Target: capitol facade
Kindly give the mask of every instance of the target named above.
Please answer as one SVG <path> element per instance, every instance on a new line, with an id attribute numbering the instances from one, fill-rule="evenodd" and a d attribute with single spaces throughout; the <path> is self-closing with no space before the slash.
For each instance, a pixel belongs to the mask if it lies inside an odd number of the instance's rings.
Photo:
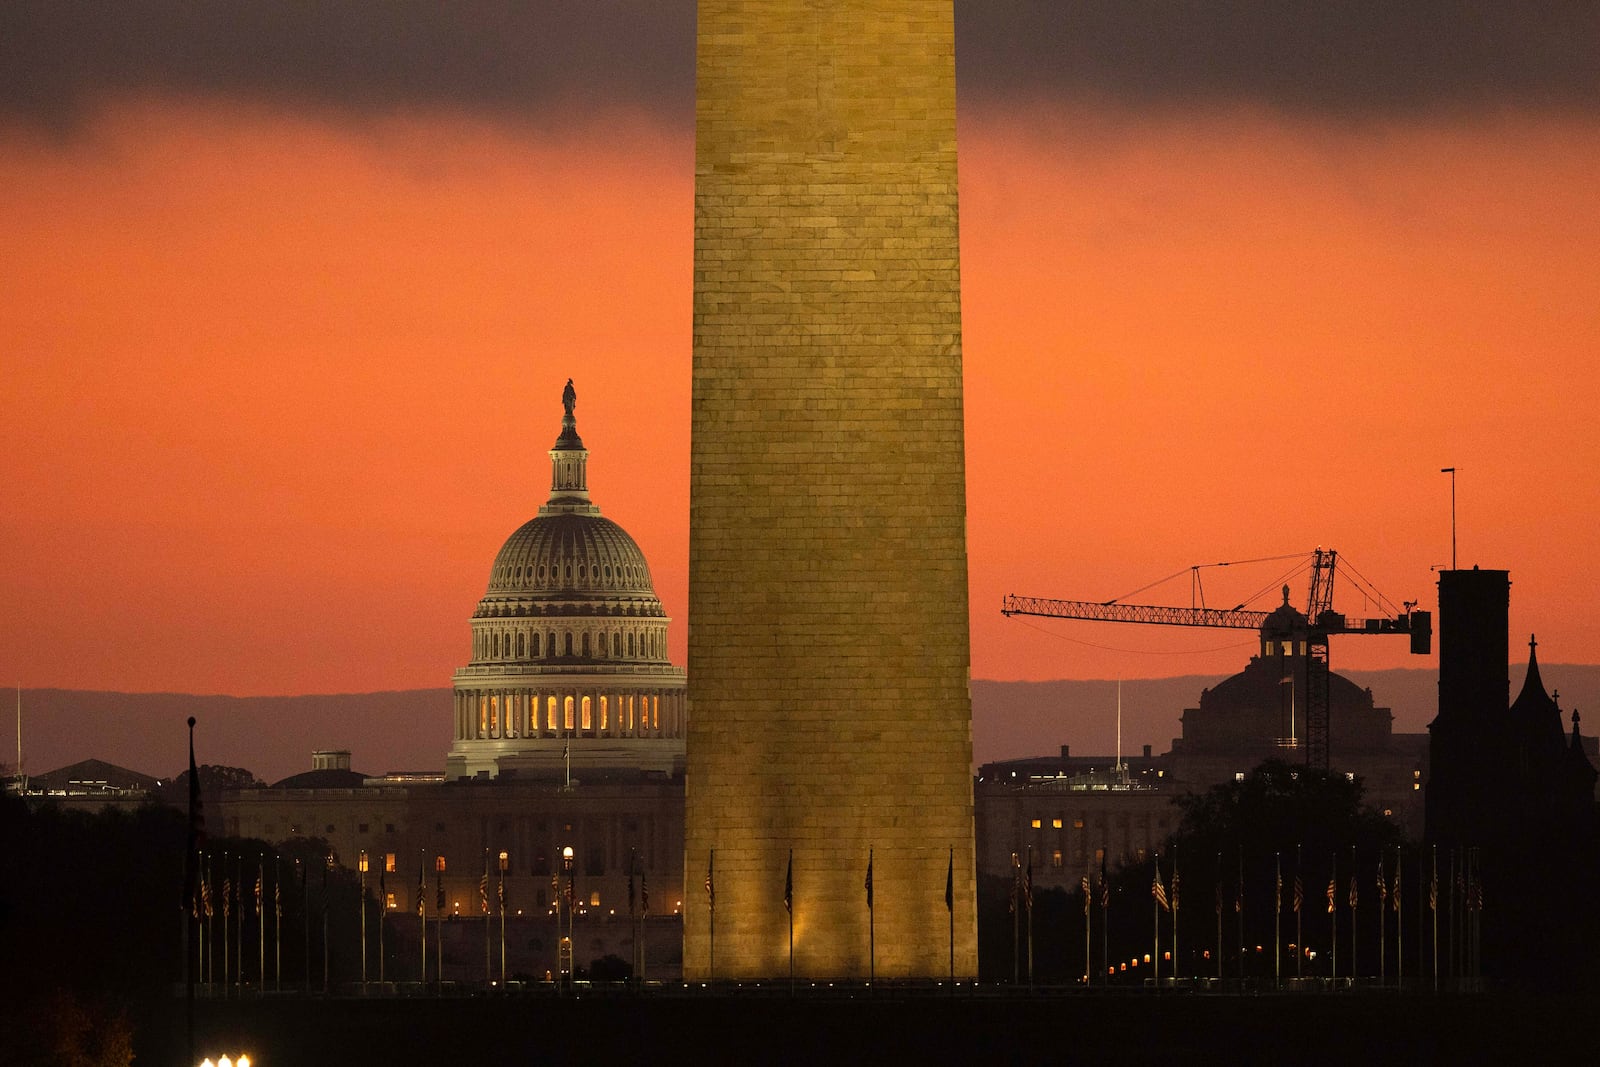
<path id="1" fill-rule="evenodd" d="M 549 453 L 552 465 L 551 495 L 535 516 L 511 534 L 494 559 L 487 589 L 471 620 L 472 657 L 454 676 L 454 740 L 446 761 L 446 779 L 474 778 L 611 776 L 620 773 L 678 776 L 684 763 L 685 671 L 667 661 L 668 618 L 653 588 L 648 563 L 635 541 L 592 502 L 587 486 L 588 453 L 575 427 L 576 394 L 568 381 L 560 433 Z"/>

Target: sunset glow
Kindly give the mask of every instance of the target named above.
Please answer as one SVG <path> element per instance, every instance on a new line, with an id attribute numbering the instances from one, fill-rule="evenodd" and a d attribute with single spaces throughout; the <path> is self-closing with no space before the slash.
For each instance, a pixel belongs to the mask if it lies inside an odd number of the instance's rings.
<path id="1" fill-rule="evenodd" d="M 500 542 L 542 503 L 561 383 L 575 378 L 595 500 L 645 549 L 681 664 L 686 636 L 692 147 L 688 134 L 627 111 L 557 133 L 439 112 L 361 121 L 155 94 L 109 105 L 81 130 L 59 136 L 20 126 L 0 129 L 0 247 L 6 248 L 4 416 L 0 672 L 26 686 L 271 694 L 443 686 L 468 653 L 468 619 Z M 1042 107 L 1015 114 L 968 106 L 960 118 L 973 676 L 987 678 L 1149 676 L 1237 670 L 1254 637 L 1001 619 L 1002 593 L 1106 600 L 1193 564 L 1335 547 L 1392 599 L 1435 600 L 1432 566 L 1449 563 L 1449 486 L 1439 467 L 1459 466 L 1460 562 L 1511 570 L 1513 633 L 1537 630 L 1546 662 L 1592 661 L 1600 632 L 1587 564 L 1600 550 L 1589 511 L 1600 492 L 1591 419 L 1596 379 L 1599 123 L 1537 115 L 1319 125 L 1241 109 L 1152 115 Z M 1213 606 L 1277 587 L 1271 568 L 1204 573 Z M 1416 666 L 1400 641 L 1342 641 L 1337 666 Z M 1187 604 L 1187 577 L 1141 599 Z M 1352 614 L 1379 613 L 1344 586 L 1337 605 Z"/>

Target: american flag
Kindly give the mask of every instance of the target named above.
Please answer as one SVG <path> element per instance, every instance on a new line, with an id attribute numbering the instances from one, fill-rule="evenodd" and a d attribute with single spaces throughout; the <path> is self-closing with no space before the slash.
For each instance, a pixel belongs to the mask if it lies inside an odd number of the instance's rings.
<path id="1" fill-rule="evenodd" d="M 419 878 L 417 892 L 417 912 L 420 917 L 425 917 L 426 898 L 425 893 L 425 877 L 426 865 L 425 860 L 419 860 Z"/>
<path id="2" fill-rule="evenodd" d="M 714 885 L 714 850 L 709 850 L 708 855 L 708 862 L 704 885 L 708 900 L 708 907 L 714 909 L 715 898 Z"/>
<path id="3" fill-rule="evenodd" d="M 1336 907 L 1337 889 L 1336 876 L 1331 874 L 1326 889 L 1327 909 L 1330 914 L 1336 911 Z"/>
<path id="4" fill-rule="evenodd" d="M 223 912 L 225 919 L 230 916 L 231 912 L 232 888 L 232 881 L 230 876 L 225 873 L 223 884 L 222 896 Z"/>
<path id="5" fill-rule="evenodd" d="M 640 876 L 640 898 L 641 914 L 648 915 L 649 911 L 649 899 L 647 883 L 647 876 L 645 872 L 641 871 Z"/>
<path id="6" fill-rule="evenodd" d="M 1384 901 L 1387 899 L 1388 889 L 1383 863 L 1380 854 L 1376 877 L 1377 897 L 1380 910 Z"/>
<path id="7" fill-rule="evenodd" d="M 1090 914 L 1091 902 L 1092 897 L 1090 880 L 1086 874 L 1081 880 L 1081 887 L 1084 898 L 1084 913 L 1086 917 Z"/>
<path id="8" fill-rule="evenodd" d="M 1348 888 L 1348 905 L 1353 910 L 1357 908 L 1358 900 L 1358 886 L 1356 876 L 1352 873 L 1349 879 Z"/>
<path id="9" fill-rule="evenodd" d="M 1401 890 L 1402 868 L 1399 855 L 1395 867 L 1390 899 L 1392 911 L 1399 912 L 1401 908 L 1401 900 L 1402 894 Z"/>
<path id="10" fill-rule="evenodd" d="M 258 867 L 258 876 L 255 882 L 254 890 L 255 900 L 255 912 L 258 917 L 262 915 L 263 897 L 263 879 L 261 870 Z"/>
<path id="11" fill-rule="evenodd" d="M 874 862 L 873 851 L 869 848 L 869 862 L 866 871 L 864 886 L 865 890 L 867 907 L 871 910 L 874 905 L 874 891 L 873 870 Z"/>
<path id="12" fill-rule="evenodd" d="M 479 884 L 480 896 L 480 910 L 485 914 L 490 913 L 490 904 L 488 892 L 488 853 L 486 849 L 484 854 L 482 871 Z"/>
<path id="13" fill-rule="evenodd" d="M 1304 897 L 1302 878 L 1298 870 L 1294 877 L 1292 891 L 1292 910 L 1297 913 L 1301 911 L 1303 903 Z"/>
<path id="14" fill-rule="evenodd" d="M 1281 900 L 1283 885 L 1281 870 L 1278 870 L 1275 875 L 1274 914 L 1281 912 Z"/>
<path id="15" fill-rule="evenodd" d="M 1024 902 L 1026 908 L 1030 913 L 1033 905 L 1033 882 L 1031 856 L 1031 845 L 1027 853 L 1027 861 L 1023 884 L 1024 892 Z"/>
<path id="16" fill-rule="evenodd" d="M 1170 910 L 1170 904 L 1159 873 L 1159 861 L 1157 861 L 1154 871 L 1151 891 L 1156 904 L 1163 910 Z"/>
<path id="17" fill-rule="evenodd" d="M 1177 912 L 1179 905 L 1179 898 L 1180 880 L 1178 872 L 1174 870 L 1171 887 L 1171 908 L 1173 912 Z"/>

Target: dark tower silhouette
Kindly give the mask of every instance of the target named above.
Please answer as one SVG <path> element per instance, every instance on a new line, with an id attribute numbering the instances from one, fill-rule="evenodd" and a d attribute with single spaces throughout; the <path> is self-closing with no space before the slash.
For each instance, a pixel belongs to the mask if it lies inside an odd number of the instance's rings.
<path id="1" fill-rule="evenodd" d="M 1427 840 L 1441 856 L 1440 919 L 1454 932 L 1443 954 L 1451 973 L 1466 975 L 1479 967 L 1489 980 L 1531 987 L 1570 988 L 1587 977 L 1586 958 L 1597 942 L 1593 908 L 1584 899 L 1593 887 L 1597 868 L 1594 789 L 1597 775 L 1583 749 L 1575 711 L 1570 739 L 1564 733 L 1558 700 L 1545 690 L 1532 638 L 1524 684 L 1515 701 L 1509 703 L 1508 571 L 1442 571 L 1439 582 L 1440 679 L 1438 716 L 1430 725 L 1430 777 L 1426 798 Z M 1465 864 L 1465 879 L 1450 877 Z"/>

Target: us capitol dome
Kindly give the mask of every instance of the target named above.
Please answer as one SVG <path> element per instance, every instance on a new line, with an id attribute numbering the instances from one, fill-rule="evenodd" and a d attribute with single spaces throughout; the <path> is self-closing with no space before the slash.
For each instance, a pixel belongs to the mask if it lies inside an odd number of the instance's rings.
<path id="1" fill-rule="evenodd" d="M 509 536 L 493 561 L 487 591 L 471 617 L 472 661 L 454 673 L 454 740 L 446 761 L 446 779 L 507 777 L 563 780 L 640 775 L 680 775 L 684 764 L 685 672 L 667 661 L 668 618 L 654 591 L 647 561 L 632 537 L 591 502 L 586 480 L 587 451 L 575 427 L 576 395 L 570 379 L 564 391 L 561 431 L 549 453 L 552 464 L 551 496 L 538 513 Z"/>

